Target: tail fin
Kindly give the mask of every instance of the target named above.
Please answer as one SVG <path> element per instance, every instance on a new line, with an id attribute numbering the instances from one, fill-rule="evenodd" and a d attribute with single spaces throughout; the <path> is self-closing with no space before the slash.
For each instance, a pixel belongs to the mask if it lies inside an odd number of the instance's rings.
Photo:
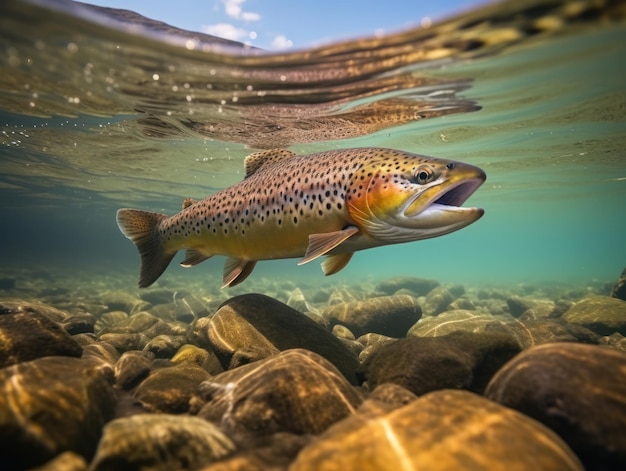
<path id="1" fill-rule="evenodd" d="M 135 244 L 139 252 L 141 259 L 141 267 L 139 285 L 142 288 L 147 287 L 154 283 L 166 269 L 176 252 L 172 253 L 165 252 L 164 247 L 159 237 L 158 229 L 159 223 L 169 216 L 164 214 L 130 209 L 119 209 L 117 212 L 117 223 L 122 233 Z"/>

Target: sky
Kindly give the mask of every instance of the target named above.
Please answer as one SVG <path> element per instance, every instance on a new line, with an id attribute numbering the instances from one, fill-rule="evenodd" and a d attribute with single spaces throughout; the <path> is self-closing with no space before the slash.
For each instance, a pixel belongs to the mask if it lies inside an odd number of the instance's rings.
<path id="1" fill-rule="evenodd" d="M 481 4 L 483 0 L 314 0 L 83 0 L 81 1 L 97 5 L 131 10 L 149 18 L 161 21 L 182 29 L 201 32 L 242 42 L 261 48 L 271 50 L 299 49 L 335 41 L 395 32 L 422 25 L 427 26 L 431 22 L 471 8 Z"/>

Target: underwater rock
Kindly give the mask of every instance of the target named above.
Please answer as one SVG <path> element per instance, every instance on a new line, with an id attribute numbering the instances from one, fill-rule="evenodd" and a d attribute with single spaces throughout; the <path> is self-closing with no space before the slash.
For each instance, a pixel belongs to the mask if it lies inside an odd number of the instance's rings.
<path id="1" fill-rule="evenodd" d="M 69 451 L 60 454 L 51 460 L 44 464 L 35 468 L 30 468 L 30 471 L 87 471 L 88 467 L 86 460 L 81 456 Z"/>
<path id="2" fill-rule="evenodd" d="M 569 322 L 582 325 L 595 332 L 601 335 L 611 335 L 614 331 L 626 336 L 626 301 L 608 296 L 592 296 L 581 300 L 575 304 L 563 314 L 563 319 Z"/>
<path id="3" fill-rule="evenodd" d="M 511 294 L 507 291 L 497 288 L 479 288 L 476 293 L 477 298 L 481 300 L 500 300 L 505 301 Z"/>
<path id="4" fill-rule="evenodd" d="M 366 401 L 374 401 L 385 404 L 391 409 L 402 407 L 417 399 L 418 396 L 407 389 L 395 383 L 384 383 L 379 385 L 367 396 Z"/>
<path id="5" fill-rule="evenodd" d="M 580 325 L 568 323 L 560 319 L 556 319 L 540 318 L 542 319 L 524 320 L 518 320 L 506 324 L 517 340 L 524 349 L 534 346 L 548 343 L 561 342 L 578 342 L 592 344 L 597 344 L 600 338 L 599 335 Z"/>
<path id="6" fill-rule="evenodd" d="M 501 319 L 508 319 L 502 316 L 496 317 L 488 313 L 478 311 L 456 310 L 443 312 L 436 316 L 423 317 L 409 329 L 407 336 L 430 337 L 435 337 L 449 334 L 455 332 L 463 332 L 476 333 L 500 331 L 501 332 L 509 332 L 508 327 L 503 323 Z"/>
<path id="7" fill-rule="evenodd" d="M 176 305 L 172 302 L 168 302 L 170 303 L 156 304 L 144 310 L 157 318 L 169 323 L 176 320 Z"/>
<path id="8" fill-rule="evenodd" d="M 359 337 L 356 341 L 363 345 L 363 349 L 359 355 L 359 359 L 362 365 L 366 359 L 380 346 L 386 343 L 391 342 L 398 339 L 379 334 L 372 333 L 368 333 Z"/>
<path id="9" fill-rule="evenodd" d="M 332 286 L 315 286 L 315 289 L 309 292 L 310 301 L 315 304 L 322 304 L 326 303 L 327 305 L 331 294 L 334 288 Z"/>
<path id="10" fill-rule="evenodd" d="M 116 326 L 124 324 L 128 320 L 129 316 L 126 312 L 122 311 L 111 311 L 101 314 L 100 316 L 96 321 L 94 328 L 94 332 L 98 335 L 102 333 L 106 329 L 114 328 Z"/>
<path id="11" fill-rule="evenodd" d="M 375 333 L 368 333 L 358 337 L 356 340 L 364 346 L 364 348 L 374 347 L 386 342 L 391 341 L 398 340 L 395 338 L 384 335 Z"/>
<path id="12" fill-rule="evenodd" d="M 122 353 L 133 350 L 143 350 L 143 349 L 150 339 L 146 335 L 137 333 L 104 333 L 98 337 L 98 341 L 110 344 L 120 353 Z"/>
<path id="13" fill-rule="evenodd" d="M 306 299 L 303 292 L 300 288 L 295 288 L 289 295 L 286 304 L 291 307 L 302 313 L 310 312 L 315 314 L 319 314 L 319 310 L 310 304 Z"/>
<path id="14" fill-rule="evenodd" d="M 535 347 L 525 351 L 506 364 L 493 378 L 486 390 L 486 397 L 517 410 L 543 423 L 561 436 L 589 469 L 621 469 L 626 461 L 626 363 L 626 354 L 606 347 L 569 343 L 555 343 Z"/>
<path id="15" fill-rule="evenodd" d="M 359 357 L 364 348 L 363 345 L 355 340 L 351 340 L 338 337 L 338 338 L 345 347 L 357 357 Z"/>
<path id="16" fill-rule="evenodd" d="M 329 296 L 328 299 L 327 305 L 330 306 L 337 304 L 341 304 L 348 303 L 360 300 L 361 298 L 360 296 L 356 296 L 353 290 L 343 287 L 345 288 L 338 288 L 333 290 Z"/>
<path id="17" fill-rule="evenodd" d="M 626 337 L 616 332 L 608 336 L 600 338 L 598 343 L 601 345 L 605 345 L 626 353 Z"/>
<path id="18" fill-rule="evenodd" d="M 148 289 L 140 290 L 139 293 L 140 298 L 146 302 L 152 305 L 167 304 L 173 302 L 174 298 L 176 294 L 176 291 L 170 289 L 164 288 L 150 288 Z"/>
<path id="19" fill-rule="evenodd" d="M 534 306 L 534 300 L 515 295 L 508 298 L 506 300 L 509 312 L 513 317 L 518 317 L 527 310 Z"/>
<path id="20" fill-rule="evenodd" d="M 332 430 L 332 436 L 340 437 L 346 434 L 350 434 L 367 424 L 372 422 L 373 419 L 378 419 L 384 417 L 390 412 L 403 407 L 413 401 L 417 400 L 417 396 L 398 385 L 387 383 L 376 388 L 359 406 L 354 413 L 349 415 L 332 425 L 322 436 L 328 435 L 328 432 Z"/>
<path id="21" fill-rule="evenodd" d="M 143 350 L 149 352 L 153 353 L 156 358 L 172 358 L 179 348 L 186 343 L 186 337 L 181 335 L 158 335 L 152 339 L 144 346 Z"/>
<path id="22" fill-rule="evenodd" d="M 471 311 L 478 310 L 476 306 L 472 301 L 472 300 L 465 296 L 461 296 L 453 301 L 447 306 L 448 310 L 467 310 Z"/>
<path id="23" fill-rule="evenodd" d="M 435 316 L 438 314 L 447 310 L 450 304 L 464 293 L 464 288 L 460 285 L 456 285 L 451 287 L 439 286 L 430 291 L 425 297 L 422 307 L 424 316 Z"/>
<path id="24" fill-rule="evenodd" d="M 450 388 L 459 389 L 468 389 L 471 382 L 472 376 L 472 360 L 471 356 L 456 346 L 438 338 L 421 338 L 412 337 L 402 339 L 383 345 L 366 358 L 363 364 L 364 373 L 369 387 L 373 389 L 382 384 L 387 383 L 397 384 L 419 396 L 431 391 Z"/>
<path id="25" fill-rule="evenodd" d="M 103 314 L 110 311 L 107 305 L 103 304 L 96 299 L 85 300 L 77 299 L 72 299 L 72 297 L 68 297 L 66 301 L 67 307 L 62 307 L 61 304 L 63 303 L 55 303 L 55 306 L 60 309 L 65 309 L 69 311 L 76 312 L 81 312 L 88 313 L 93 315 L 97 318 Z"/>
<path id="26" fill-rule="evenodd" d="M 528 309 L 521 314 L 518 318 L 521 321 L 549 319 L 560 319 L 563 314 L 575 303 L 568 300 L 561 299 L 553 303 L 549 302 L 539 303 L 535 306 Z"/>
<path id="27" fill-rule="evenodd" d="M 56 356 L 41 358 L 0 369 L 0 444 L 3 462 L 12 464 L 15 469 L 24 469 L 45 463 L 63 451 L 72 451 L 88 459 L 94 452 L 104 424 L 114 416 L 115 398 L 111 385 L 113 373 L 110 368 L 94 368 L 93 363 L 77 358 Z"/>
<path id="28" fill-rule="evenodd" d="M 328 322 L 321 314 L 309 311 L 305 313 L 304 314 L 315 322 L 319 325 L 325 330 L 330 331 L 332 330 Z"/>
<path id="29" fill-rule="evenodd" d="M 477 311 L 488 313 L 495 316 L 500 316 L 504 315 L 509 317 L 512 319 L 514 318 L 510 314 L 508 306 L 505 301 L 498 298 L 492 298 L 490 299 L 481 299 L 477 300 Z M 449 310 L 453 310 L 451 306 L 455 303 L 454 302 L 449 305 Z"/>
<path id="30" fill-rule="evenodd" d="M 135 387 L 142 381 L 147 378 L 150 373 L 150 364 L 153 358 L 153 355 L 137 351 L 128 351 L 121 355 L 118 361 L 115 363 L 114 370 L 116 382 L 116 386 L 124 390 L 129 390 Z"/>
<path id="31" fill-rule="evenodd" d="M 244 365 L 216 376 L 201 385 L 200 394 L 207 402 L 197 415 L 218 424 L 224 429 L 237 434 L 252 432 L 258 435 L 267 435 L 279 432 L 287 432 L 299 434 L 319 434 L 332 424 L 352 413 L 362 401 L 361 395 L 348 382 L 329 361 L 317 354 L 304 349 L 293 349 L 248 365 Z"/>
<path id="32" fill-rule="evenodd" d="M 558 299 L 555 303 L 554 311 L 550 315 L 550 317 L 559 318 L 570 308 L 576 303 L 570 300 L 564 299 Z"/>
<path id="33" fill-rule="evenodd" d="M 212 352 L 212 348 L 207 334 L 212 323 L 210 317 L 201 317 L 194 321 L 187 332 L 187 343 L 207 350 Z"/>
<path id="34" fill-rule="evenodd" d="M 189 344 L 185 344 L 180 347 L 176 353 L 171 359 L 172 363 L 190 363 L 195 364 L 201 367 L 211 375 L 215 375 L 224 371 L 224 370 L 218 358 L 213 352 L 197 346 Z"/>
<path id="35" fill-rule="evenodd" d="M 364 374 L 367 379 L 369 387 L 373 389 L 385 383 L 392 383 L 400 385 L 418 396 L 440 389 L 467 389 L 481 394 L 491 378 L 501 366 L 521 351 L 521 347 L 511 335 L 496 333 L 474 334 L 458 332 L 446 336 L 436 337 L 409 337 L 383 345 L 367 358 L 363 365 Z"/>
<path id="36" fill-rule="evenodd" d="M 174 348 L 174 350 L 184 343 L 188 327 L 184 323 L 174 322 L 166 322 L 149 313 L 144 311 L 140 311 L 119 322 L 114 325 L 104 328 L 98 333 L 99 340 L 107 342 L 115 346 L 120 353 L 131 350 L 143 350 L 151 340 L 161 335 L 172 336 L 180 336 L 179 345 Z"/>
<path id="37" fill-rule="evenodd" d="M 61 310 L 40 301 L 29 301 L 24 299 L 10 298 L 8 299 L 0 300 L 0 315 L 7 314 L 28 313 L 36 313 L 44 316 L 54 322 L 61 324 L 67 320 L 70 315 L 68 312 Z"/>
<path id="38" fill-rule="evenodd" d="M 100 294 L 100 301 L 104 304 L 108 306 L 109 311 L 123 311 L 130 314 L 140 311 L 149 307 L 151 304 L 125 291 L 117 290 Z"/>
<path id="39" fill-rule="evenodd" d="M 346 430 L 341 422 L 332 427 L 317 440 L 304 448 L 288 470 L 293 471 L 347 471 L 351 470 L 370 471 L 396 471 L 400 469 L 429 469 L 457 471 L 463 469 L 509 469 L 514 462 L 517 470 L 584 470 L 577 458 L 558 436 L 545 426 L 519 413 L 466 391 L 445 390 L 430 393 L 400 408 L 358 424 L 351 430 Z"/>
<path id="40" fill-rule="evenodd" d="M 303 447 L 311 442 L 312 438 L 308 435 L 299 435 L 287 433 L 277 433 L 266 437 L 254 437 L 253 442 L 249 437 L 235 453 L 227 458 L 202 468 L 197 471 L 285 471 Z"/>
<path id="41" fill-rule="evenodd" d="M 367 333 L 376 333 L 393 337 L 403 337 L 411 326 L 421 317 L 421 309 L 415 297 L 404 295 L 395 296 L 388 296 L 376 297 L 363 300 L 329 306 L 324 310 L 323 315 L 331 325 L 341 324 L 345 326 L 358 337 Z"/>
<path id="42" fill-rule="evenodd" d="M 60 325 L 44 314 L 48 307 L 40 303 L 31 303 L 21 300 L 10 300 L 0 302 L 0 362 L 0 368 L 46 356 L 61 356 L 80 357 L 82 353 L 82 348 Z"/>
<path id="43" fill-rule="evenodd" d="M 84 346 L 95 344 L 96 340 L 95 335 L 88 333 L 82 333 L 78 334 L 72 335 L 72 338 L 82 347 L 86 347 Z"/>
<path id="44" fill-rule="evenodd" d="M 64 330 L 71 335 L 74 335 L 84 333 L 94 333 L 96 320 L 95 316 L 89 313 L 84 312 L 82 313 L 73 313 L 68 316 L 67 319 L 59 323 Z"/>
<path id="45" fill-rule="evenodd" d="M 174 416 L 167 414 L 138 414 L 133 416 L 116 419 L 106 425 L 95 456 L 89 467 L 90 471 L 111 471 L 148 469 L 154 471 L 176 471 L 196 470 L 233 452 L 235 448 L 234 443 L 212 424 L 196 417 L 180 415 Z"/>
<path id="46" fill-rule="evenodd" d="M 209 315 L 208 307 L 200 300 L 194 296 L 190 294 L 176 292 L 174 295 L 175 315 L 176 320 L 191 324 L 195 319 Z"/>
<path id="47" fill-rule="evenodd" d="M 399 276 L 387 279 L 377 284 L 375 288 L 378 291 L 388 295 L 392 295 L 403 289 L 409 290 L 413 295 L 415 297 L 424 296 L 441 284 L 438 281 L 429 279 L 409 276 Z"/>
<path id="48" fill-rule="evenodd" d="M 528 311 L 532 310 L 534 318 L 541 317 L 550 317 L 550 315 L 555 309 L 554 303 L 550 301 L 539 300 L 517 296 L 512 296 L 507 298 L 506 302 L 508 306 L 510 314 L 514 317 L 518 318 L 523 315 L 530 316 L 532 314 L 524 314 Z"/>
<path id="49" fill-rule="evenodd" d="M 332 331 L 333 335 L 334 335 L 339 338 L 349 340 L 356 340 L 356 338 L 354 334 L 345 326 L 340 324 L 337 324 L 333 326 Z"/>
<path id="50" fill-rule="evenodd" d="M 141 402 L 147 411 L 177 414 L 188 412 L 190 408 L 190 401 L 197 392 L 199 384 L 212 377 L 202 368 L 194 364 L 186 363 L 182 363 L 154 370 L 136 389 L 134 397 Z"/>
<path id="51" fill-rule="evenodd" d="M 81 358 L 101 367 L 107 367 L 114 368 L 115 363 L 120 359 L 120 354 L 115 347 L 105 342 L 100 341 L 89 344 L 82 347 L 83 352 Z"/>
<path id="52" fill-rule="evenodd" d="M 205 323 L 195 323 L 191 338 L 204 336 L 226 369 L 231 368 L 267 357 L 288 349 L 303 348 L 319 354 L 334 364 L 348 380 L 356 384 L 356 376 L 355 372 L 358 367 L 358 358 L 345 347 L 339 339 L 307 316 L 272 298 L 259 294 L 246 294 L 234 297 L 222 304 L 215 314 Z M 205 332 L 198 332 L 199 325 L 205 328 Z"/>
<path id="53" fill-rule="evenodd" d="M 611 291 L 611 297 L 617 298 L 626 301 L 626 268 L 624 268 L 619 279 L 613 287 Z"/>
<path id="54" fill-rule="evenodd" d="M 187 326 L 176 322 L 166 322 L 147 312 L 141 311 L 130 316 L 125 326 L 120 326 L 122 330 L 125 327 L 131 332 L 136 333 L 142 333 L 151 338 L 153 338 L 158 335 L 186 335 Z"/>

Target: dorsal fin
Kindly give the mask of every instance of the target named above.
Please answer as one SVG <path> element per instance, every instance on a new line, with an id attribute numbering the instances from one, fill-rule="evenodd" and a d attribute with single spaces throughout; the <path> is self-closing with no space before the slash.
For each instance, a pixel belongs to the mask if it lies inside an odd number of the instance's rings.
<path id="1" fill-rule="evenodd" d="M 290 151 L 283 149 L 273 149 L 254 153 L 253 153 L 246 157 L 244 161 L 245 173 L 245 178 L 250 176 L 262 167 L 270 162 L 274 162 L 288 158 L 294 157 L 296 154 Z"/>
<path id="2" fill-rule="evenodd" d="M 189 197 L 184 199 L 182 205 L 182 209 L 185 209 L 190 206 L 196 203 L 198 200 Z"/>

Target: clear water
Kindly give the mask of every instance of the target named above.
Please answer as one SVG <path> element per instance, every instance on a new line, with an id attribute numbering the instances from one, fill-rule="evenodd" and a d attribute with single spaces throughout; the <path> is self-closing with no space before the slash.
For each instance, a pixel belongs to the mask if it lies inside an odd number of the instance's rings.
<path id="1" fill-rule="evenodd" d="M 489 179 L 467 203 L 487 210 L 482 220 L 458 232 L 435 239 L 359 252 L 343 271 L 326 280 L 316 262 L 299 268 L 294 260 L 262 262 L 239 290 L 254 290 L 261 279 L 289 280 L 310 286 L 375 280 L 399 274 L 433 278 L 442 282 L 484 286 L 553 283 L 612 283 L 626 266 L 626 31 L 624 2 L 526 2 L 515 1 L 470 12 L 439 25 L 380 38 L 329 44 L 316 49 L 271 55 L 218 45 L 197 34 L 132 25 L 60 2 L 4 2 L 0 8 L 1 43 L 0 78 L 0 275 L 17 277 L 18 283 L 76 275 L 83 280 L 101 280 L 103 286 L 138 279 L 139 261 L 134 247 L 117 229 L 114 212 L 121 206 L 176 213 L 184 197 L 203 198 L 242 179 L 243 157 L 258 148 L 287 147 L 300 154 L 345 147 L 384 146 L 468 162 L 485 169 Z M 219 285 L 222 260 L 211 260 L 188 270 L 172 264 L 158 283 Z"/>

